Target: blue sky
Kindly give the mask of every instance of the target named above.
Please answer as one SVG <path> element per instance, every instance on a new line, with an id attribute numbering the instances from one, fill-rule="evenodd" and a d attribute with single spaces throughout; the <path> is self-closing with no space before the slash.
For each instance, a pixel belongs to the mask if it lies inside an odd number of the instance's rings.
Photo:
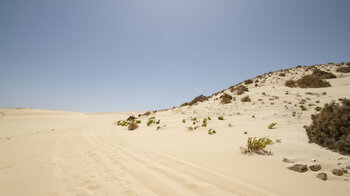
<path id="1" fill-rule="evenodd" d="M 271 71 L 297 66 L 333 62 L 350 61 L 350 1 L 295 0 L 291 1 L 275 0 L 112 0 L 0 0 L 0 108 L 24 107 L 85 112 L 150 110 L 177 106 L 201 94 L 210 95 L 246 79 Z"/>

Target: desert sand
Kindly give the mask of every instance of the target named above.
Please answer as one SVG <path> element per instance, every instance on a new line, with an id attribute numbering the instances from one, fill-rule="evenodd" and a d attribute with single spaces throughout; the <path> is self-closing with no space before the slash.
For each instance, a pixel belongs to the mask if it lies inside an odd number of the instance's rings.
<path id="1" fill-rule="evenodd" d="M 266 74 L 259 78 L 258 87 L 254 83 L 246 85 L 250 90 L 242 95 L 233 95 L 228 89 L 198 104 L 160 111 L 138 118 L 142 121 L 138 129 L 131 131 L 124 127 L 114 125 L 119 120 L 124 120 L 131 115 L 138 116 L 146 111 L 117 113 L 81 113 L 20 108 L 16 109 L 0 109 L 0 195 L 202 195 L 286 195 L 290 196 L 299 195 L 350 195 L 350 175 L 336 176 L 331 173 L 332 169 L 350 165 L 350 158 L 309 142 L 303 126 L 311 123 L 310 115 L 316 113 L 314 108 L 339 99 L 350 97 L 350 73 L 336 73 L 336 65 L 319 65 L 319 69 L 332 71 L 338 78 L 326 80 L 333 86 L 326 88 L 290 88 L 283 85 L 287 79 L 297 79 L 310 72 L 304 67 L 294 68 L 284 77 L 279 76 L 280 71 Z M 242 154 L 240 148 L 245 146 L 248 137 L 268 137 L 274 141 L 281 140 L 266 147 L 273 155 Z M 328 173 L 328 181 L 323 181 L 315 177 L 318 172 L 309 171 L 301 173 L 287 169 L 288 163 L 282 162 L 283 158 L 310 164 L 312 158 L 322 165 L 320 172 Z M 195 117 L 201 121 L 209 116 L 213 119 L 208 121 L 207 126 L 189 132 L 188 127 L 193 125 L 191 119 Z M 237 98 L 230 104 L 221 104 L 218 98 L 225 92 Z M 146 126 L 148 118 L 153 117 L 161 120 L 159 125 Z M 307 111 L 302 111 L 299 106 L 302 99 L 306 100 Z M 251 102 L 240 102 L 241 98 L 250 95 Z M 268 125 L 273 122 L 278 123 L 274 129 L 268 129 Z M 208 129 L 215 129 L 217 134 L 209 135 Z M 225 120 L 218 120 L 218 116 L 223 116 Z"/>

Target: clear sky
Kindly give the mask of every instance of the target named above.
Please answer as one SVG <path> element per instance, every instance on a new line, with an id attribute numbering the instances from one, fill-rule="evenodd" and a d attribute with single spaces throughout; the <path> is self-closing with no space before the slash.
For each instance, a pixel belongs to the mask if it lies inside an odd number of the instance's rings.
<path id="1" fill-rule="evenodd" d="M 350 61 L 350 0 L 239 0 L 77 0 L 0 0 L 0 108 L 19 107 L 76 111 L 83 112 L 153 110 L 177 106 L 201 94 L 209 95 L 249 78 L 271 71 L 302 65 L 308 65 L 332 62 Z"/>

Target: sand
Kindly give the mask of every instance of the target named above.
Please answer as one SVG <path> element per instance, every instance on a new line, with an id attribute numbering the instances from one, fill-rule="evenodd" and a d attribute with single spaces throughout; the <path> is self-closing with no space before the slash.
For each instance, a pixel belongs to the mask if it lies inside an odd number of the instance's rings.
<path id="1" fill-rule="evenodd" d="M 339 78 L 328 80 L 333 87 L 312 89 L 290 88 L 284 86 L 284 81 L 291 78 L 296 79 L 308 73 L 304 68 L 295 68 L 285 77 L 278 76 L 279 71 L 260 78 L 259 86 L 255 88 L 254 83 L 247 85 L 250 91 L 242 95 L 234 95 L 236 100 L 229 104 L 220 104 L 220 100 L 215 100 L 220 94 L 194 106 L 187 106 L 154 113 L 139 118 L 142 122 L 136 131 L 128 131 L 126 127 L 115 126 L 114 122 L 125 119 L 131 115 L 138 115 L 144 112 L 104 113 L 81 113 L 32 109 L 0 109 L 0 195 L 250 195 L 350 195 L 350 175 L 336 176 L 331 173 L 331 169 L 344 167 L 350 164 L 350 157 L 338 154 L 314 144 L 310 144 L 303 126 L 311 123 L 310 115 L 317 112 L 313 109 L 340 98 L 350 97 L 350 74 L 335 73 L 336 66 L 320 66 L 321 69 L 330 69 Z M 268 137 L 276 142 L 266 148 L 274 155 L 241 154 L 240 146 L 245 146 L 248 137 Z M 321 172 L 328 173 L 328 181 L 322 181 L 316 177 L 318 172 L 309 171 L 300 173 L 287 169 L 288 164 L 281 161 L 284 157 L 294 161 L 302 161 L 310 165 L 313 158 L 322 166 Z M 191 116 L 201 120 L 209 116 L 213 119 L 208 121 L 207 127 L 200 127 L 193 131 L 188 131 L 187 127 L 192 126 Z M 146 125 L 147 119 L 153 116 L 161 120 L 159 125 Z M 307 111 L 301 111 L 299 102 L 302 98 L 306 100 Z M 243 103 L 239 100 L 246 95 L 250 96 L 252 102 Z M 278 123 L 274 129 L 268 129 L 268 125 L 273 122 Z M 208 135 L 208 129 L 215 129 L 217 134 Z M 225 120 L 218 120 L 218 116 L 223 116 Z M 187 123 L 181 123 L 184 118 Z M 280 143 L 274 140 L 281 139 Z"/>

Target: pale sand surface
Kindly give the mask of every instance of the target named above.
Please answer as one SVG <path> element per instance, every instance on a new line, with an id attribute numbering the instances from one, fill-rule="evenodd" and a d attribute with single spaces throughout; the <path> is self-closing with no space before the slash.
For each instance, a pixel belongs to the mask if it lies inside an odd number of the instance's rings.
<path id="1" fill-rule="evenodd" d="M 329 80 L 333 87 L 314 89 L 288 88 L 283 85 L 285 80 L 291 78 L 298 79 L 304 72 L 304 68 L 293 69 L 296 74 L 278 77 L 278 72 L 267 78 L 265 84 L 254 88 L 254 83 L 249 85 L 249 92 L 243 95 L 234 95 L 237 100 L 230 104 L 219 104 L 220 100 L 215 100 L 220 94 L 207 101 L 191 107 L 182 107 L 154 113 L 147 117 L 141 117 L 142 122 L 140 127 L 134 131 L 128 131 L 126 127 L 114 126 L 114 122 L 125 119 L 130 115 L 137 115 L 144 112 L 104 113 L 80 113 L 31 109 L 0 109 L 0 195 L 292 195 L 350 195 L 350 175 L 334 176 L 329 170 L 344 167 L 350 164 L 350 157 L 342 155 L 309 143 L 303 126 L 311 122 L 310 115 L 315 113 L 314 108 L 339 98 L 350 98 L 350 75 L 335 73 L 335 67 L 330 67 L 339 78 Z M 239 148 L 246 145 L 247 138 L 252 136 L 263 137 L 267 136 L 273 140 L 281 138 L 282 143 L 275 143 L 267 147 L 274 155 L 243 155 Z M 322 165 L 321 171 L 328 174 L 328 181 L 322 181 L 315 177 L 317 172 L 310 171 L 299 173 L 287 169 L 287 163 L 282 162 L 283 157 L 296 161 L 302 161 L 310 165 L 313 157 Z M 190 117 L 196 117 L 200 120 L 208 116 L 212 118 L 207 127 L 201 127 L 194 131 L 188 131 L 186 127 L 191 126 Z M 147 119 L 153 116 L 161 120 L 160 125 L 165 127 L 157 131 L 157 125 L 146 126 Z M 308 110 L 302 112 L 299 107 L 299 100 L 310 98 L 305 104 Z M 249 103 L 241 103 L 240 98 L 248 94 L 253 100 Z M 208 128 L 216 129 L 217 135 L 208 135 Z M 272 122 L 278 122 L 275 129 L 266 128 Z M 225 120 L 219 121 L 217 116 L 224 116 Z M 307 92 L 319 93 L 317 95 L 304 94 Z M 268 100 L 273 96 L 279 96 L 274 100 Z M 310 102 L 316 106 L 307 106 Z M 186 119 L 186 124 L 182 123 L 182 119 Z M 294 110 L 298 115 L 292 116 Z M 263 99 L 264 104 L 257 100 Z M 321 103 L 315 103 L 317 99 Z M 327 92 L 326 96 L 321 94 Z"/>

